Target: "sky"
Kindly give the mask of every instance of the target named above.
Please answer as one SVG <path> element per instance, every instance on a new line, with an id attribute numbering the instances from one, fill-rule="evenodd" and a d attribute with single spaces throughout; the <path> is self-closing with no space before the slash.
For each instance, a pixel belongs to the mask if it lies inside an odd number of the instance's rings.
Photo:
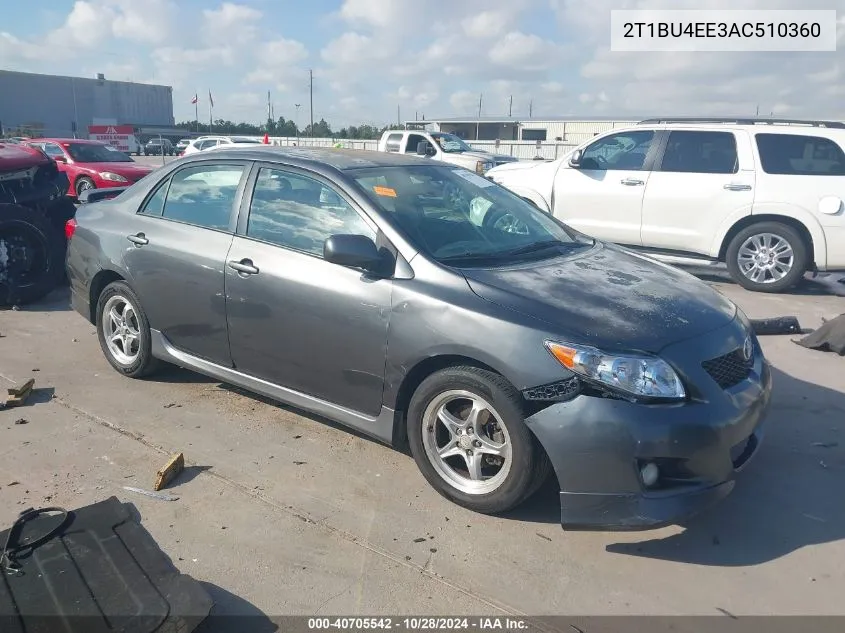
<path id="1" fill-rule="evenodd" d="M 172 85 L 176 122 L 195 118 L 191 98 L 198 93 L 200 120 L 208 117 L 208 91 L 214 98 L 214 118 L 264 123 L 269 90 L 275 116 L 309 123 L 309 70 L 313 72 L 314 117 L 326 119 L 334 128 L 365 123 L 379 125 L 416 117 L 475 116 L 481 95 L 483 116 L 528 116 L 530 106 L 534 116 L 615 117 L 703 115 L 752 115 L 756 112 L 786 117 L 845 118 L 845 0 L 814 0 L 811 9 L 838 9 L 837 53 L 627 53 L 610 51 L 610 9 L 658 8 L 733 9 L 747 8 L 806 9 L 804 1 L 756 0 L 236 0 L 52 0 L 35 9 L 27 3 L 5 3 L 0 31 L 0 69 L 92 77 L 101 72 L 109 79 Z"/>

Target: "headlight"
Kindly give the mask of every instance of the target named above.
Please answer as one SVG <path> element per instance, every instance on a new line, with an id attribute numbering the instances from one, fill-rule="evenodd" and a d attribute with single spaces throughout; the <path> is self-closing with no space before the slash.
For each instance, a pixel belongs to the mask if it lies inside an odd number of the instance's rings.
<path id="1" fill-rule="evenodd" d="M 118 182 L 129 182 L 126 178 L 121 175 L 115 173 L 109 172 L 100 172 L 100 177 L 107 181 Z"/>
<path id="2" fill-rule="evenodd" d="M 606 353 L 596 348 L 547 341 L 546 346 L 550 353 L 563 365 L 581 377 L 631 395 L 640 397 L 677 400 L 685 398 L 686 394 L 682 383 L 675 371 L 664 361 L 656 357 L 635 355 L 621 356 Z"/>

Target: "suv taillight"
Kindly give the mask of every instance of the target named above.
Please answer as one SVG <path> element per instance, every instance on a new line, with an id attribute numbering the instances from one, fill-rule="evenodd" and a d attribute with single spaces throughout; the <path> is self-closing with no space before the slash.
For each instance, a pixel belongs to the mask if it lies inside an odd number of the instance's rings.
<path id="1" fill-rule="evenodd" d="M 77 227 L 77 223 L 75 219 L 71 218 L 66 222 L 65 227 L 65 235 L 68 240 L 70 240 L 74 233 Z"/>

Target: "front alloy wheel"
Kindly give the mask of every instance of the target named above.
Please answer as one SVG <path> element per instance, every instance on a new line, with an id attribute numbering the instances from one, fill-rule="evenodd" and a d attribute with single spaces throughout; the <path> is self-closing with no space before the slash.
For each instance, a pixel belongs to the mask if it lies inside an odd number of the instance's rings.
<path id="1" fill-rule="evenodd" d="M 754 283 L 767 284 L 776 282 L 787 276 L 794 266 L 794 252 L 790 243 L 783 237 L 769 233 L 765 233 L 751 236 L 740 246 L 738 254 L 738 266 L 743 275 Z"/>
<path id="2" fill-rule="evenodd" d="M 429 403 L 424 416 L 423 443 L 426 455 L 437 473 L 459 491 L 475 495 L 493 492 L 500 487 L 507 477 L 512 465 L 512 449 L 508 432 L 494 408 L 483 398 L 467 391 L 455 390 L 443 393 Z"/>
<path id="3" fill-rule="evenodd" d="M 454 502 L 477 512 L 492 514 L 510 510 L 528 499 L 548 478 L 551 467 L 547 456 L 525 423 L 524 403 L 518 391 L 501 375 L 477 367 L 459 366 L 445 368 L 430 375 L 415 389 L 407 410 L 407 430 L 411 452 L 423 476 L 437 492 Z"/>

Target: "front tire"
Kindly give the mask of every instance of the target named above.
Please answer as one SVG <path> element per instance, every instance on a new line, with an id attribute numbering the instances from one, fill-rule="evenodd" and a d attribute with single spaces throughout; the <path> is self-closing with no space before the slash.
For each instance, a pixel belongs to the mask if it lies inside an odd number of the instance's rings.
<path id="1" fill-rule="evenodd" d="M 82 194 L 83 192 L 89 190 L 97 188 L 92 179 L 85 177 L 81 177 L 77 179 L 75 185 L 75 189 L 78 199 Z"/>
<path id="2" fill-rule="evenodd" d="M 780 222 L 760 222 L 744 228 L 735 235 L 729 244 L 726 254 L 726 264 L 731 277 L 739 284 L 749 290 L 758 292 L 779 293 L 794 287 L 803 277 L 809 265 L 809 249 L 803 237 L 793 228 Z"/>
<path id="3" fill-rule="evenodd" d="M 125 281 L 116 281 L 106 286 L 98 298 L 96 326 L 101 349 L 109 362 L 119 373 L 132 378 L 140 378 L 151 374 L 158 368 L 159 362 L 153 356 L 151 350 L 151 335 L 148 321 L 137 296 Z"/>
<path id="4" fill-rule="evenodd" d="M 490 514 L 505 512 L 523 503 L 539 488 L 549 474 L 548 458 L 525 424 L 521 396 L 504 378 L 492 372 L 473 367 L 453 367 L 436 372 L 423 381 L 412 396 L 407 415 L 407 426 L 410 449 L 423 476 L 441 495 L 458 504 L 479 513 Z"/>

